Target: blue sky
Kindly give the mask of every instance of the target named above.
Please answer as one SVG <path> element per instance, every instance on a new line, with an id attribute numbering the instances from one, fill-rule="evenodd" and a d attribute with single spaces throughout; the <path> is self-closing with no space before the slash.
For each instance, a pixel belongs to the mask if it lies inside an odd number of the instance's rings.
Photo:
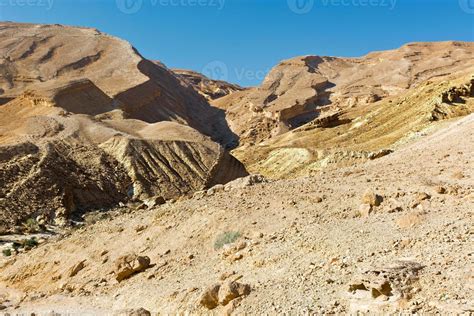
<path id="1" fill-rule="evenodd" d="M 474 0 L 73 0 L 0 0 L 0 19 L 19 22 L 54 23 L 95 27 L 104 32 L 121 37 L 131 42 L 146 58 L 160 60 L 170 67 L 191 69 L 246 86 L 259 84 L 268 70 L 281 60 L 300 55 L 361 56 L 371 51 L 395 48 L 407 42 L 453 40 L 474 41 Z"/>

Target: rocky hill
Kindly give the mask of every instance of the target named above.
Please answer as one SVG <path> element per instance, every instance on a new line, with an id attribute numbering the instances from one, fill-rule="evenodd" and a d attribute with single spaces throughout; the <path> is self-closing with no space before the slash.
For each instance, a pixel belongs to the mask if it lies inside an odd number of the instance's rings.
<path id="1" fill-rule="evenodd" d="M 0 227 L 2 231 L 18 230 L 25 221 L 39 217 L 48 222 L 64 223 L 70 218 L 89 210 L 109 208 L 130 200 L 144 200 L 157 196 L 166 199 L 174 199 L 218 183 L 223 183 L 246 174 L 245 168 L 225 151 L 225 145 L 235 140 L 224 119 L 224 111 L 211 107 L 207 101 L 166 68 L 143 59 L 128 43 L 91 29 L 60 26 L 1 23 L 0 28 L 0 68 L 3 75 L 0 79 L 2 103 L 0 107 L 0 206 Z"/>
<path id="2" fill-rule="evenodd" d="M 415 88 L 428 81 L 442 78 L 454 74 L 465 75 L 472 74 L 474 70 L 474 44 L 465 42 L 440 42 L 436 43 L 420 43 L 408 44 L 396 50 L 371 53 L 360 58 L 349 58 L 306 56 L 283 61 L 270 71 L 261 86 L 235 93 L 217 100 L 213 104 L 220 108 L 225 109 L 229 123 L 235 133 L 240 136 L 240 143 L 255 144 L 297 128 L 320 117 L 336 113 L 342 110 L 366 106 L 388 98 L 402 95 L 411 89 Z"/>
<path id="3" fill-rule="evenodd" d="M 340 314 L 374 313 L 470 314 L 473 310 L 471 229 L 474 204 L 474 113 L 474 44 L 461 42 L 413 43 L 391 51 L 377 52 L 358 58 L 306 56 L 283 61 L 270 72 L 261 86 L 248 89 L 210 79 L 191 71 L 168 69 L 165 65 L 144 59 L 129 43 L 89 28 L 0 22 L 0 251 L 0 312 L 11 314 L 127 315 L 176 314 Z"/>

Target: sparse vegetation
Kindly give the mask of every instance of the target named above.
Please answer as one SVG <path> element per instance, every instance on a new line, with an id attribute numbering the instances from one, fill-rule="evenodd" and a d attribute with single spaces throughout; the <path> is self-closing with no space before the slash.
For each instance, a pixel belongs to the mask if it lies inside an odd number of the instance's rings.
<path id="1" fill-rule="evenodd" d="M 28 218 L 24 224 L 23 222 L 23 226 L 26 231 L 26 232 L 30 233 L 34 233 L 39 231 L 40 229 L 40 227 L 38 223 L 35 219 L 31 218 L 29 218 L 29 220 Z"/>
<path id="2" fill-rule="evenodd" d="M 8 249 L 3 249 L 2 252 L 5 257 L 8 257 L 12 255 L 12 252 L 10 248 L 6 248 Z"/>
<path id="3" fill-rule="evenodd" d="M 224 245 L 229 244 L 234 242 L 241 236 L 240 232 L 232 231 L 228 231 L 230 232 L 225 232 L 218 235 L 215 241 L 214 245 L 214 249 L 219 250 L 217 249 L 221 249 Z"/>
<path id="4" fill-rule="evenodd" d="M 37 246 L 38 244 L 38 242 L 35 237 L 31 237 L 33 238 L 26 239 L 22 241 L 22 244 L 23 248 L 28 249 L 30 249 Z"/>

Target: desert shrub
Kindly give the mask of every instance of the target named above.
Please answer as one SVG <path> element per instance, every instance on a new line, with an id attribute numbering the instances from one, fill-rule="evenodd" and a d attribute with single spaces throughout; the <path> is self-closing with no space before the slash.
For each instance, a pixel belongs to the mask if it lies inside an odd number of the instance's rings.
<path id="1" fill-rule="evenodd" d="M 33 218 L 29 218 L 29 220 L 28 218 L 24 224 L 23 222 L 23 226 L 28 233 L 34 233 L 39 231 L 40 229 L 38 222 L 34 219 Z"/>
<path id="2" fill-rule="evenodd" d="M 230 232 L 225 232 L 218 235 L 215 241 L 214 245 L 214 249 L 221 249 L 224 245 L 229 244 L 234 242 L 241 236 L 240 232 L 232 231 L 228 231 Z"/>
<path id="3" fill-rule="evenodd" d="M 33 238 L 23 240 L 23 242 L 22 243 L 24 248 L 32 248 L 37 246 L 38 244 L 38 242 L 35 237 L 31 237 Z"/>
<path id="4" fill-rule="evenodd" d="M 12 252 L 10 248 L 6 248 L 8 249 L 3 249 L 2 252 L 4 256 L 8 257 L 12 255 Z"/>

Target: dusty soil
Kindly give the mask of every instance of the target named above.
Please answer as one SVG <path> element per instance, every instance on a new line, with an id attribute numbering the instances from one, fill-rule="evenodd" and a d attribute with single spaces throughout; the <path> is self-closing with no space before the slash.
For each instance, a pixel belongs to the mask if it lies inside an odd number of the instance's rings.
<path id="1" fill-rule="evenodd" d="M 1 272 L 3 306 L 12 312 L 50 311 L 76 313 L 106 314 L 128 308 L 144 308 L 153 312 L 169 313 L 182 312 L 204 313 L 209 310 L 199 303 L 203 291 L 226 273 L 228 278 L 251 286 L 251 293 L 213 310 L 219 313 L 232 310 L 238 313 L 309 313 L 350 312 L 369 310 L 373 312 L 468 313 L 473 312 L 472 261 L 472 213 L 474 205 L 474 134 L 474 115 L 462 119 L 437 125 L 437 130 L 387 156 L 355 166 L 322 172 L 311 177 L 257 184 L 227 191 L 218 191 L 143 211 L 127 207 L 118 209 L 105 219 L 61 237 L 56 237 L 25 254 L 3 261 Z M 130 252 L 149 257 L 154 266 L 119 283 L 114 279 L 113 262 L 119 257 Z M 213 247 L 217 237 L 224 232 L 240 232 L 240 237 L 231 245 L 218 250 Z M 367 189 L 383 199 L 379 206 L 372 206 L 369 214 L 364 213 Z M 389 291 L 374 298 L 379 275 L 387 275 Z M 70 269 L 84 260 L 84 266 L 74 277 L 69 277 Z M 360 283 L 368 289 L 362 291 Z"/>

